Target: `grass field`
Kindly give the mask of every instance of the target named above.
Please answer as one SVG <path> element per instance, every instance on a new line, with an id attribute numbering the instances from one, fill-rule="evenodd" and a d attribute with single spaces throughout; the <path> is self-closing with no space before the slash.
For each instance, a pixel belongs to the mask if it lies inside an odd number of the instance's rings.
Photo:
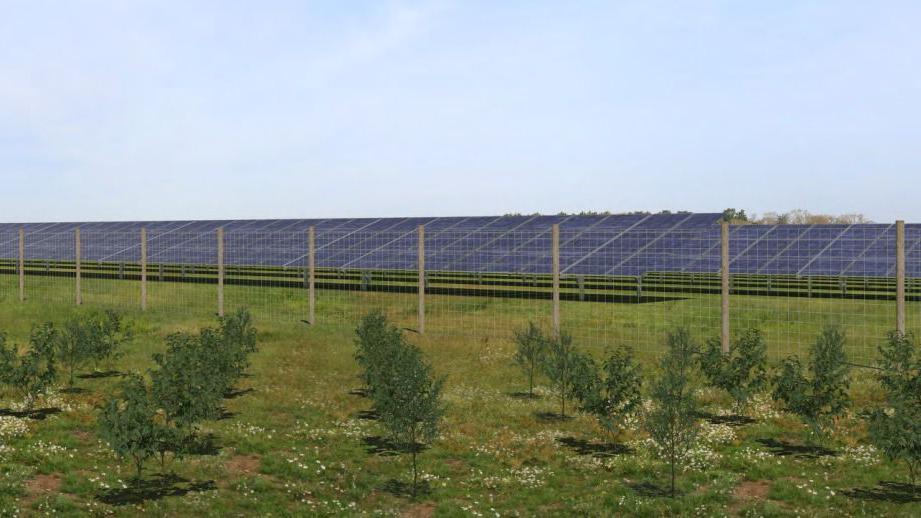
<path id="1" fill-rule="evenodd" d="M 533 318 L 549 324 L 549 302 L 542 300 L 430 296 L 426 335 L 408 332 L 409 339 L 422 347 L 440 373 L 448 375 L 445 397 L 448 409 L 441 438 L 421 457 L 429 492 L 414 501 L 401 494 L 399 481 L 406 481 L 408 459 L 380 451 L 380 427 L 365 414 L 369 400 L 350 393 L 360 385 L 352 356 L 354 319 L 372 307 L 383 306 L 400 325 L 415 328 L 415 295 L 366 292 L 319 292 L 319 324 L 310 327 L 298 320 L 305 314 L 303 290 L 227 286 L 227 307 L 252 306 L 261 343 L 239 396 L 225 401 L 229 418 L 209 423 L 201 431 L 215 435 L 217 449 L 167 466 L 175 474 L 160 477 L 157 463 L 148 464 L 144 486 L 132 485 L 130 465 L 115 458 L 95 436 L 95 407 L 117 386 L 118 377 L 80 379 L 84 394 L 51 394 L 43 406 L 61 410 L 42 419 L 0 418 L 0 514 L 214 515 L 480 515 L 792 515 L 920 515 L 921 496 L 904 485 L 906 469 L 890 464 L 866 444 L 865 426 L 856 411 L 880 397 L 868 370 L 854 371 L 854 410 L 839 421 L 825 449 L 804 446 L 805 429 L 762 397 L 752 411 L 757 421 L 739 426 L 704 423 L 702 438 L 681 481 L 682 496 L 674 500 L 660 495 L 666 483 L 666 468 L 650 451 L 637 425 L 616 445 L 605 444 L 597 427 L 587 415 L 563 421 L 546 416 L 557 408 L 543 386 L 536 401 L 520 397 L 526 381 L 512 364 L 511 330 Z M 719 326 L 718 298 L 709 295 L 652 304 L 563 303 L 563 321 L 584 348 L 599 358 L 607 345 L 634 345 L 651 375 L 664 333 L 674 324 L 689 324 L 699 339 L 714 335 Z M 848 329 L 852 357 L 870 362 L 873 348 L 891 326 L 894 310 L 890 302 L 734 297 L 734 325 L 758 324 L 765 330 L 773 358 L 802 350 L 824 323 L 836 320 Z M 214 306 L 213 286 L 152 283 L 148 312 L 138 312 L 136 284 L 86 278 L 83 285 L 86 304 L 122 308 L 135 322 L 139 334 L 114 369 L 143 372 L 154 365 L 149 356 L 164 349 L 164 335 L 211 323 Z M 50 278 L 31 282 L 26 303 L 17 300 L 14 278 L 0 278 L 0 327 L 13 341 L 24 342 L 32 324 L 44 320 L 62 321 L 73 310 L 71 280 Z M 714 415 L 730 406 L 725 396 L 705 388 L 700 395 Z M 15 403 L 12 393 L 0 392 L 0 409 Z M 911 305 L 909 323 L 917 327 L 918 305 Z"/>

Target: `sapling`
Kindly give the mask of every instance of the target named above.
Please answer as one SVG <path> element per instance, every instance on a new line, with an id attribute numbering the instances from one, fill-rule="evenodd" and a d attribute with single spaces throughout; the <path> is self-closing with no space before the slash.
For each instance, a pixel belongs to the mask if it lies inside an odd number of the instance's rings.
<path id="1" fill-rule="evenodd" d="M 62 327 L 58 355 L 69 371 L 69 385 L 74 386 L 75 370 L 87 362 L 92 361 L 97 370 L 100 362 L 112 359 L 117 356 L 122 345 L 131 340 L 132 334 L 130 327 L 126 325 L 120 315 L 113 311 L 89 312 L 76 315 L 67 321 Z"/>
<path id="2" fill-rule="evenodd" d="M 207 356 L 206 362 L 211 366 L 213 376 L 220 381 L 222 394 L 227 394 L 244 374 L 249 365 L 249 355 L 257 350 L 257 333 L 252 324 L 249 312 L 245 309 L 241 309 L 231 314 L 221 318 L 217 329 L 206 328 L 201 330 L 199 336 L 200 345 L 204 348 L 203 354 Z"/>
<path id="3" fill-rule="evenodd" d="M 18 347 L 14 344 L 7 345 L 5 336 L 0 334 L 0 383 L 11 386 L 23 396 L 26 410 L 32 410 L 37 399 L 49 387 L 53 384 L 57 377 L 56 362 L 56 352 L 59 346 L 60 332 L 50 323 L 44 323 L 33 328 L 30 336 L 29 347 L 25 355 L 18 355 Z"/>
<path id="4" fill-rule="evenodd" d="M 389 323 L 383 313 L 379 311 L 374 311 L 363 317 L 356 331 L 356 347 L 355 358 L 362 370 L 361 376 L 370 394 L 375 390 L 376 385 L 387 378 L 395 352 L 403 346 L 404 342 L 400 329 Z"/>
<path id="5" fill-rule="evenodd" d="M 869 416 L 870 424 L 869 429 L 871 442 L 892 461 L 904 461 L 908 469 L 909 483 L 913 486 L 921 469 L 921 356 L 916 349 L 913 336 L 892 332 L 885 343 L 879 347 L 879 363 L 880 371 L 877 377 L 885 392 L 885 406 L 871 410 Z"/>
<path id="6" fill-rule="evenodd" d="M 617 438 L 621 432 L 626 418 L 636 412 L 642 403 L 641 387 L 642 383 L 641 367 L 634 361 L 630 348 L 614 349 L 603 363 L 599 372 L 596 368 L 586 379 L 590 382 L 582 384 L 579 394 L 582 410 L 591 414 L 597 419 L 599 424 L 612 440 Z"/>
<path id="7" fill-rule="evenodd" d="M 107 442 L 112 449 L 119 457 L 131 459 L 136 470 L 136 481 L 141 479 L 144 462 L 159 452 L 163 435 L 166 431 L 162 425 L 156 422 L 157 407 L 150 394 L 144 379 L 137 375 L 131 375 L 122 383 L 121 396 L 106 401 L 97 420 L 97 426 L 101 439 Z"/>
<path id="8" fill-rule="evenodd" d="M 693 358 L 696 348 L 687 329 L 679 328 L 668 335 L 668 351 L 661 364 L 661 369 L 657 379 L 653 383 L 651 395 L 654 408 L 646 415 L 645 424 L 646 428 L 670 468 L 670 491 L 673 498 L 676 492 L 676 474 L 688 452 L 695 442 L 698 428 L 698 404 L 695 394 L 693 371 L 694 365 Z"/>
<path id="9" fill-rule="evenodd" d="M 831 419 L 844 413 L 850 402 L 847 390 L 849 386 L 849 367 L 845 350 L 845 337 L 837 327 L 829 326 L 824 329 L 810 350 L 808 363 L 805 368 L 796 356 L 784 359 L 774 380 L 773 400 L 783 403 L 786 410 L 800 417 L 810 428 L 814 437 L 821 437 L 825 435 L 826 426 Z"/>
<path id="10" fill-rule="evenodd" d="M 156 403 L 165 413 L 166 421 L 181 430 L 186 438 L 191 437 L 195 427 L 200 421 L 217 418 L 220 414 L 220 406 L 226 385 L 226 381 L 219 370 L 214 369 L 210 363 L 209 347 L 216 347 L 220 340 L 216 333 L 205 330 L 202 334 L 177 333 L 167 337 L 167 351 L 163 354 L 155 354 L 153 358 L 158 367 L 151 372 L 152 386 L 152 395 Z"/>
<path id="11" fill-rule="evenodd" d="M 585 374 L 589 368 L 583 358 L 579 356 L 573 344 L 572 336 L 565 331 L 548 340 L 546 355 L 542 364 L 542 370 L 549 380 L 553 389 L 560 401 L 561 417 L 566 417 L 566 403 L 577 395 L 577 374 Z"/>
<path id="12" fill-rule="evenodd" d="M 751 397 L 764 389 L 767 383 L 766 362 L 766 345 L 760 330 L 751 327 L 734 339 L 728 353 L 723 353 L 720 340 L 716 338 L 709 340 L 700 355 L 701 369 L 711 386 L 724 390 L 732 397 L 734 404 L 733 409 L 737 414 L 742 412 Z"/>
<path id="13" fill-rule="evenodd" d="M 534 380 L 546 355 L 548 347 L 548 341 L 537 325 L 530 321 L 525 328 L 515 332 L 515 341 L 517 348 L 514 359 L 515 363 L 519 366 L 528 378 L 529 388 L 528 394 L 529 398 L 533 398 Z"/>
<path id="14" fill-rule="evenodd" d="M 444 377 L 436 377 L 430 364 L 424 359 L 420 350 L 411 344 L 403 343 L 401 347 L 395 349 L 391 364 L 391 376 L 385 379 L 380 379 L 373 393 L 374 402 L 382 424 L 396 441 L 408 448 L 411 454 L 412 478 L 412 497 L 416 496 L 418 481 L 417 455 L 421 448 L 435 439 L 444 410 L 441 400 Z"/>

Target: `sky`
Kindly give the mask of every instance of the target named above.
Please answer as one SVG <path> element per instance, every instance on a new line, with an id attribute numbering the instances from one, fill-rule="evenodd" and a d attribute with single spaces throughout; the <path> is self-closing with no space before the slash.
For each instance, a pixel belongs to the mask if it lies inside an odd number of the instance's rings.
<path id="1" fill-rule="evenodd" d="M 862 212 L 875 221 L 921 220 L 921 2 L 914 1 L 520 1 L 289 1 L 0 0 L 0 222 L 491 215 L 518 212 L 673 210 L 716 212 L 735 206 L 756 213 L 800 208 L 827 213 Z"/>

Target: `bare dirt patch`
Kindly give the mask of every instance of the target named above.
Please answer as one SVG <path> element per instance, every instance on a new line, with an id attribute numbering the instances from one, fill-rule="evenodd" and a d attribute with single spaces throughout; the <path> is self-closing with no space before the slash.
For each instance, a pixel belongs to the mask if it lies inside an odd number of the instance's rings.
<path id="1" fill-rule="evenodd" d="M 239 475 L 244 474 L 253 474 L 258 473 L 261 465 L 261 458 L 257 455 L 236 455 L 228 460 L 225 465 L 228 472 Z"/>
<path id="2" fill-rule="evenodd" d="M 743 481 L 734 491 L 734 495 L 737 499 L 746 500 L 756 500 L 766 498 L 771 486 L 769 482 L 761 480 L 757 481 Z"/>
<path id="3" fill-rule="evenodd" d="M 24 486 L 26 495 L 19 505 L 23 508 L 30 507 L 34 502 L 44 496 L 58 493 L 61 485 L 61 478 L 56 474 L 44 475 L 46 474 L 39 474 L 25 482 Z"/>
<path id="4" fill-rule="evenodd" d="M 433 516 L 436 508 L 435 504 L 429 503 L 419 503 L 410 506 L 401 513 L 402 518 L 428 518 Z"/>
<path id="5" fill-rule="evenodd" d="M 25 486 L 26 492 L 31 495 L 39 495 L 58 491 L 61 485 L 61 478 L 55 474 L 46 475 L 40 474 L 25 482 Z"/>

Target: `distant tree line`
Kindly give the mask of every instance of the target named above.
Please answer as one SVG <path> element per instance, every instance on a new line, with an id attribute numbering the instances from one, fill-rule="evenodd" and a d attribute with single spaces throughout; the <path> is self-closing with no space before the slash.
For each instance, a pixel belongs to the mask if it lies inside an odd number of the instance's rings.
<path id="1" fill-rule="evenodd" d="M 767 212 L 759 217 L 755 214 L 749 216 L 744 209 L 729 208 L 723 211 L 723 220 L 735 224 L 761 224 L 766 225 L 789 224 L 854 224 L 873 223 L 870 219 L 860 213 L 846 213 L 838 215 L 828 214 L 815 214 L 803 209 L 797 209 L 782 213 L 772 212 Z"/>
<path id="2" fill-rule="evenodd" d="M 749 215 L 744 209 L 728 208 L 723 211 L 722 219 L 733 224 L 759 224 L 766 225 L 789 224 L 862 224 L 874 222 L 861 213 L 844 213 L 840 215 L 813 213 L 803 209 L 796 209 L 786 212 L 767 212 L 759 216 L 753 213 Z M 643 211 L 637 211 L 617 213 L 610 211 L 588 211 L 570 212 L 561 211 L 555 215 L 562 216 L 604 216 L 617 215 L 690 214 L 690 211 L 682 210 L 673 211 L 669 210 L 662 210 L 657 212 Z M 503 214 L 507 217 L 540 216 L 546 215 L 539 212 L 527 214 L 515 212 Z"/>
<path id="3" fill-rule="evenodd" d="M 644 215 L 661 214 L 665 215 L 672 214 L 691 214 L 691 211 L 681 210 L 676 211 L 666 210 L 662 210 L 657 212 L 643 211 L 620 212 L 606 211 L 599 211 L 585 210 L 587 211 L 571 212 L 561 211 L 555 214 L 558 216 L 600 216 L 623 215 Z M 506 213 L 502 215 L 505 217 L 540 216 L 550 215 L 537 212 L 527 214 L 517 212 L 513 213 Z"/>

